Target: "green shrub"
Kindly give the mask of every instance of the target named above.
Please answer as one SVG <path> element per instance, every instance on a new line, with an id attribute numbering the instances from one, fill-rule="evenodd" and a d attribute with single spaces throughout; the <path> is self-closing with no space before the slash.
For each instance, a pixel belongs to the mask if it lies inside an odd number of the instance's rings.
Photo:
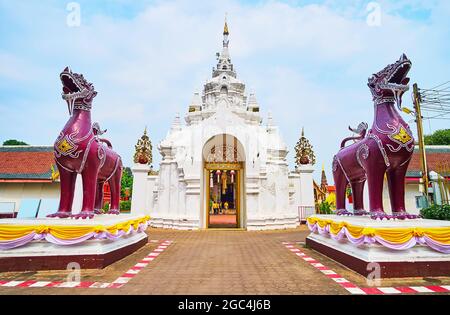
<path id="1" fill-rule="evenodd" d="M 433 205 L 429 207 L 422 209 L 420 212 L 423 218 L 427 219 L 440 220 L 446 220 L 450 221 L 450 205 Z"/>
<path id="2" fill-rule="evenodd" d="M 332 208 L 331 204 L 326 201 L 325 201 L 320 204 L 319 205 L 319 214 L 333 214 Z"/>
<path id="3" fill-rule="evenodd" d="M 120 210 L 124 212 L 129 212 L 131 209 L 131 201 L 120 201 Z M 104 206 L 103 207 L 103 212 L 105 213 L 109 211 L 110 207 L 109 202 L 105 202 Z"/>
<path id="4" fill-rule="evenodd" d="M 130 211 L 131 209 L 131 201 L 129 200 L 127 201 L 120 201 L 120 210 L 126 211 Z"/>

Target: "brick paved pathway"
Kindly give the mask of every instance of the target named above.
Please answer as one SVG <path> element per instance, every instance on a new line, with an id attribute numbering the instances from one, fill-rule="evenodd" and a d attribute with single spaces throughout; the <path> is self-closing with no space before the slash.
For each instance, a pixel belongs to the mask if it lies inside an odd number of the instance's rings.
<path id="1" fill-rule="evenodd" d="M 285 239 L 298 240 L 303 240 L 307 231 L 303 229 L 285 232 L 209 231 L 189 232 L 161 232 L 161 237 L 174 240 L 174 244 L 169 247 L 165 253 L 155 260 L 153 266 L 144 270 L 125 287 L 119 290 L 130 293 L 159 294 L 315 294 L 323 293 L 336 294 L 347 294 L 338 284 L 327 281 L 326 285 L 315 281 L 318 275 L 315 269 L 300 261 L 280 244 Z M 153 237 L 158 239 L 158 233 L 154 233 Z"/>

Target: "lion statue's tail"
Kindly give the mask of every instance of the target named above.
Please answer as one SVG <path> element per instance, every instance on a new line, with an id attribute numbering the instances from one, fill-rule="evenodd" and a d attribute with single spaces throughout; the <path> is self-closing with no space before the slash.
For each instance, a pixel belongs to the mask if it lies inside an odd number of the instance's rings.
<path id="1" fill-rule="evenodd" d="M 358 141 L 363 140 L 367 132 L 368 126 L 369 125 L 365 122 L 361 122 L 356 129 L 352 128 L 349 125 L 349 130 L 358 135 L 354 137 L 348 137 L 344 139 L 341 143 L 341 149 L 345 147 L 346 143 L 347 142 L 351 140 Z"/>

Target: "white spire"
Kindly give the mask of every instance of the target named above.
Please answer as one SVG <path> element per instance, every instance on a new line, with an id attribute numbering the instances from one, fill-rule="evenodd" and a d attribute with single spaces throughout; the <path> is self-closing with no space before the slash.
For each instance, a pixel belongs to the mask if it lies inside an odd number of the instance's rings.
<path id="1" fill-rule="evenodd" d="M 202 104 L 202 100 L 199 92 L 195 92 L 192 99 L 191 104 L 191 106 L 201 106 Z"/>
<path id="2" fill-rule="evenodd" d="M 227 20 L 225 17 L 225 21 L 223 33 L 223 45 L 222 52 L 219 54 L 218 52 L 218 62 L 217 66 L 213 71 L 213 77 L 216 77 L 225 73 L 230 76 L 236 78 L 236 74 L 233 68 L 233 64 L 231 62 L 229 50 L 229 30 Z"/>
<path id="3" fill-rule="evenodd" d="M 228 49 L 229 41 L 228 37 L 229 35 L 229 31 L 227 21 L 227 14 L 225 17 L 225 21 L 223 35 L 223 47 L 222 56 L 225 57 L 229 58 L 229 53 Z"/>
<path id="4" fill-rule="evenodd" d="M 274 123 L 272 113 L 271 111 L 268 111 L 267 116 L 267 126 L 269 127 L 274 125 Z"/>
<path id="5" fill-rule="evenodd" d="M 193 96 L 192 100 L 189 106 L 189 112 L 201 111 L 202 103 L 202 99 L 199 92 L 195 92 Z"/>
<path id="6" fill-rule="evenodd" d="M 257 106 L 257 102 L 256 97 L 254 92 L 250 92 L 248 104 L 249 102 L 249 105 L 252 105 L 256 104 Z"/>
<path id="7" fill-rule="evenodd" d="M 248 103 L 248 110 L 254 112 L 259 112 L 259 105 L 258 103 L 254 92 L 251 92 L 249 96 Z"/>
<path id="8" fill-rule="evenodd" d="M 173 132 L 180 131 L 182 128 L 182 126 L 180 118 L 180 114 L 177 112 L 172 124 L 170 132 L 172 133 Z"/>
<path id="9" fill-rule="evenodd" d="M 273 118 L 272 113 L 271 111 L 268 111 L 267 116 L 267 132 L 272 133 L 273 133 L 277 130 L 277 126 L 276 128 L 274 120 Z"/>

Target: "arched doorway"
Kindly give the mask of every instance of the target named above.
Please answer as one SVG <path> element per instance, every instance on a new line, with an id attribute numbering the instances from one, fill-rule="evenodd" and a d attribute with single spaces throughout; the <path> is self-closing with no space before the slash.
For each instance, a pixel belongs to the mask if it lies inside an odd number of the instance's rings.
<path id="1" fill-rule="evenodd" d="M 244 211 L 245 205 L 243 197 L 245 172 L 245 154 L 243 146 L 236 137 L 230 135 L 223 134 L 212 137 L 203 147 L 204 172 L 204 182 L 205 228 L 237 228 L 244 227 L 245 214 Z"/>

